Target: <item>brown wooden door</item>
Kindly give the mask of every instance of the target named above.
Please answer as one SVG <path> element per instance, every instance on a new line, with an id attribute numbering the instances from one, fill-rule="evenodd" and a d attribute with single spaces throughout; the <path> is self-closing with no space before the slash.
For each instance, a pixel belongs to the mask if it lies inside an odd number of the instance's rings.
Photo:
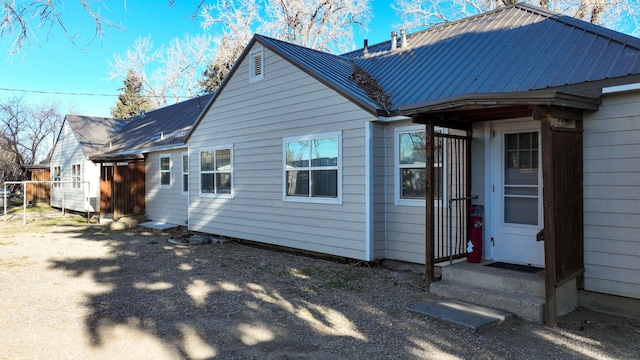
<path id="1" fill-rule="evenodd" d="M 112 200 L 113 194 L 112 182 L 113 184 L 114 167 L 107 165 L 101 165 L 100 192 L 100 218 L 104 217 L 104 214 L 109 214 L 113 213 L 113 204 Z"/>

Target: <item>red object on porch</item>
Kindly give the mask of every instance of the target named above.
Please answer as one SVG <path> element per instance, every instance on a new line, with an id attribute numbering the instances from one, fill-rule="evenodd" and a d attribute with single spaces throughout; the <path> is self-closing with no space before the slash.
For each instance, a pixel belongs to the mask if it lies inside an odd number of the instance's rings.
<path id="1" fill-rule="evenodd" d="M 470 221 L 469 238 L 467 252 L 468 252 L 467 261 L 473 263 L 480 263 L 482 256 L 482 250 L 483 212 L 483 206 L 477 205 L 472 205 L 470 208 Z"/>

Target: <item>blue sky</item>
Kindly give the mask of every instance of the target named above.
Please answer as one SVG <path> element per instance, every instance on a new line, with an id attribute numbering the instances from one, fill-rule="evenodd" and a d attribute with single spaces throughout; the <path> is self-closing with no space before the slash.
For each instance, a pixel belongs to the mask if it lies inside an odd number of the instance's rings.
<path id="1" fill-rule="evenodd" d="M 168 44 L 171 39 L 181 37 L 187 33 L 196 34 L 202 31 L 190 16 L 198 1 L 176 1 L 176 6 L 172 8 L 165 6 L 166 2 L 129 1 L 112 1 L 109 10 L 102 9 L 102 16 L 121 26 L 126 30 L 110 28 L 103 37 L 90 42 L 93 37 L 93 23 L 86 13 L 71 1 L 63 11 L 69 34 L 77 34 L 76 41 L 79 46 L 73 44 L 59 27 L 54 27 L 51 33 L 41 30 L 36 32 L 37 42 L 25 46 L 20 53 L 9 58 L 8 38 L 2 39 L 3 56 L 0 74 L 0 101 L 13 96 L 23 96 L 31 103 L 53 100 L 59 102 L 65 113 L 72 109 L 75 114 L 97 116 L 110 116 L 110 109 L 117 101 L 118 89 L 123 86 L 121 80 L 106 80 L 110 68 L 109 64 L 115 54 L 124 53 L 138 37 L 145 37 L 150 34 L 154 45 Z M 396 19 L 388 1 L 380 0 L 371 0 L 373 16 L 370 22 L 368 33 L 358 32 L 353 35 L 356 47 L 361 47 L 365 38 L 372 44 L 388 40 L 394 25 L 400 23 L 400 19 Z M 90 95 L 72 95 L 55 93 L 94 94 Z M 108 97 L 101 94 L 113 94 Z M 11 91 L 7 89 L 26 91 Z"/>

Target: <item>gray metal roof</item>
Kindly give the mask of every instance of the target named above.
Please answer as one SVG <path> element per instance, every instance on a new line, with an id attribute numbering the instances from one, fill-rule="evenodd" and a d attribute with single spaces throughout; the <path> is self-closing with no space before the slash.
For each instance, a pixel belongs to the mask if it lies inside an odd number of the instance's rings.
<path id="1" fill-rule="evenodd" d="M 213 93 L 205 95 L 168 106 L 148 112 L 143 115 L 137 115 L 128 119 L 126 124 L 96 155 L 92 156 L 92 160 L 104 160 L 122 158 L 130 158 L 141 157 L 144 152 L 171 148 L 180 146 L 184 146 L 185 137 L 206 108 L 213 97 Z"/>
<path id="2" fill-rule="evenodd" d="M 110 118 L 86 116 L 74 115 L 66 115 L 65 120 L 76 137 L 79 142 L 86 157 L 92 156 L 96 153 L 119 131 L 123 128 L 127 121 Z"/>
<path id="3" fill-rule="evenodd" d="M 369 73 L 391 97 L 394 109 L 411 108 L 413 104 L 437 103 L 439 99 L 449 99 L 471 94 L 512 93 L 546 89 L 577 89 L 576 85 L 583 85 L 606 79 L 618 79 L 620 83 L 630 82 L 629 75 L 640 75 L 640 40 L 608 29 L 522 3 L 407 35 L 408 46 L 391 51 L 391 40 L 370 46 L 367 54 L 361 49 L 337 57 L 259 36 L 260 41 L 268 44 L 282 55 L 357 103 L 378 107 L 349 78 L 356 64 Z"/>
<path id="4" fill-rule="evenodd" d="M 519 92 L 551 88 L 625 76 L 640 73 L 640 40 L 566 16 L 549 12 L 527 4 L 519 4 L 440 26 L 407 36 L 408 48 L 389 51 L 385 42 L 369 50 L 368 57 L 356 52 L 347 55 L 376 78 L 387 92 L 391 94 L 395 107 L 466 94 Z"/>

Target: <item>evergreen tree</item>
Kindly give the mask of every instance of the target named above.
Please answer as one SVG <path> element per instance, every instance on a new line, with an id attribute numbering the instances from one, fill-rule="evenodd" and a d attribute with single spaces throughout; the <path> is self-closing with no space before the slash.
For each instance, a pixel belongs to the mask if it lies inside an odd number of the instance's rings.
<path id="1" fill-rule="evenodd" d="M 111 113 L 114 118 L 123 119 L 128 118 L 139 113 L 143 110 L 148 111 L 153 109 L 151 101 L 142 94 L 143 88 L 142 80 L 140 78 L 135 72 L 129 70 L 124 81 L 125 86 L 120 93 L 116 106 L 111 108 Z"/>

